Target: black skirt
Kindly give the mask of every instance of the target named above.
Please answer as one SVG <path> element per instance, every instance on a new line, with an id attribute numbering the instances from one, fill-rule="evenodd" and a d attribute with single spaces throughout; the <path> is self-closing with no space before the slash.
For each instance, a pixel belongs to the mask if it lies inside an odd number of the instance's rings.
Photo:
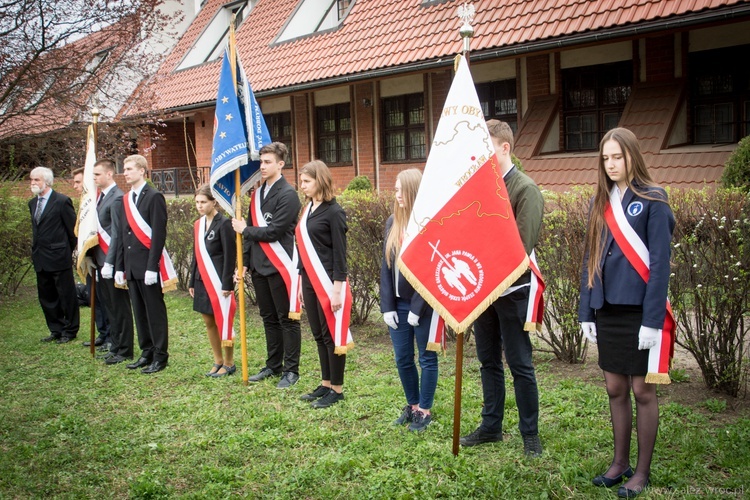
<path id="1" fill-rule="evenodd" d="M 604 306 L 596 312 L 597 342 L 599 357 L 599 365 L 602 370 L 612 373 L 627 375 L 646 376 L 648 369 L 648 350 L 638 350 L 638 336 L 641 325 L 643 310 L 642 306 L 624 305 L 613 305 L 605 302 Z"/>
<path id="2" fill-rule="evenodd" d="M 202 280 L 196 279 L 194 283 L 194 291 L 193 310 L 203 314 L 214 315 L 214 313 L 210 299 Z"/>

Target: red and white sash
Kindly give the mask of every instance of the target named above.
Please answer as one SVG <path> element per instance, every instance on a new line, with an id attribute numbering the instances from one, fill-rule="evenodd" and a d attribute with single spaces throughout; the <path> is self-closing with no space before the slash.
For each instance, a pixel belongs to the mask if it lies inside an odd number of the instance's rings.
<path id="1" fill-rule="evenodd" d="M 204 285 L 210 299 L 216 322 L 220 332 L 222 346 L 227 347 L 233 346 L 234 331 L 233 326 L 236 308 L 236 302 L 234 292 L 228 296 L 223 296 L 221 279 L 212 262 L 206 247 L 204 235 L 206 231 L 206 216 L 202 216 L 194 225 L 194 234 L 196 261 Z"/>
<path id="2" fill-rule="evenodd" d="M 98 236 L 98 242 L 100 247 L 106 256 L 108 254 L 109 248 L 111 242 L 111 238 L 109 234 L 104 229 L 99 222 L 97 222 L 98 230 L 97 234 Z"/>
<path id="3" fill-rule="evenodd" d="M 341 289 L 342 301 L 342 307 L 334 313 L 331 304 L 331 299 L 333 295 L 333 284 L 322 264 L 314 248 L 307 229 L 307 218 L 312 202 L 305 207 L 296 229 L 297 242 L 300 252 L 300 257 L 306 272 L 312 284 L 325 316 L 326 322 L 333 338 L 335 347 L 334 354 L 346 354 L 347 350 L 354 345 L 352 336 L 349 327 L 352 303 L 353 300 L 348 280 L 344 282 Z"/>
<path id="4" fill-rule="evenodd" d="M 446 347 L 445 328 L 445 323 L 442 317 L 433 309 L 430 318 L 430 325 L 428 341 L 426 349 L 431 351 L 444 352 Z"/>
<path id="5" fill-rule="evenodd" d="M 122 197 L 125 212 L 128 222 L 136 237 L 146 248 L 151 249 L 151 243 L 152 229 L 133 205 L 131 196 L 126 195 Z M 173 265 L 171 259 L 168 254 L 164 247 L 160 258 L 159 275 L 164 292 L 176 289 L 178 279 Z"/>
<path id="6" fill-rule="evenodd" d="M 297 320 L 301 319 L 301 306 L 299 302 L 300 280 L 298 265 L 298 256 L 296 246 L 293 244 L 293 254 L 291 258 L 278 240 L 274 242 L 258 242 L 265 255 L 280 274 L 283 279 L 287 289 L 290 304 L 288 317 Z M 258 189 L 253 191 L 251 198 L 251 216 L 253 225 L 260 227 L 268 227 L 261 209 L 261 198 L 258 194 Z"/>
<path id="7" fill-rule="evenodd" d="M 618 245 L 629 262 L 644 281 L 648 283 L 650 272 L 649 250 L 628 222 L 623 210 L 621 202 L 613 187 L 608 204 L 605 208 L 604 217 L 608 227 Z M 648 371 L 645 383 L 670 384 L 669 371 L 674 354 L 674 349 L 676 334 L 676 325 L 670 302 L 667 297 L 666 302 L 666 314 L 663 326 L 660 331 L 661 337 L 660 341 L 649 350 Z"/>
<path id="8" fill-rule="evenodd" d="M 529 259 L 529 266 L 531 271 L 529 300 L 527 307 L 527 312 L 524 330 L 531 332 L 536 331 L 540 333 L 542 329 L 544 310 L 544 302 L 543 293 L 546 287 L 537 263 L 534 250 L 532 250 Z"/>

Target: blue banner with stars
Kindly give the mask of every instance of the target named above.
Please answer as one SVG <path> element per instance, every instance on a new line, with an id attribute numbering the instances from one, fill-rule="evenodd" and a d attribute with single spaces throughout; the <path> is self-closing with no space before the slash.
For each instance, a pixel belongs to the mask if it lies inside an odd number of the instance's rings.
<path id="1" fill-rule="evenodd" d="M 210 181 L 213 194 L 221 206 L 230 214 L 234 214 L 234 206 L 237 190 L 235 184 L 235 170 L 240 169 L 240 193 L 244 195 L 259 178 L 259 149 L 272 141 L 261 111 L 247 79 L 238 54 L 236 69 L 237 79 L 236 88 L 233 81 L 228 46 L 223 55 L 216 105 Z"/>

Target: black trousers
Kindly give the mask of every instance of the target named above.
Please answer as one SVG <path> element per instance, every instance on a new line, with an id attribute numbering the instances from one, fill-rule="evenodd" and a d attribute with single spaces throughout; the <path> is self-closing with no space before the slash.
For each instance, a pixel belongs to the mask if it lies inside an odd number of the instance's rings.
<path id="1" fill-rule="evenodd" d="M 275 373 L 286 372 L 299 373 L 299 365 L 301 346 L 301 336 L 300 321 L 288 318 L 290 304 L 287 290 L 283 279 L 279 273 L 275 273 L 269 276 L 263 276 L 255 271 L 251 275 L 256 294 L 260 315 L 263 321 L 266 339 L 267 353 L 266 367 L 270 369 Z"/>
<path id="2" fill-rule="evenodd" d="M 157 281 L 155 285 L 146 286 L 144 280 L 128 280 L 128 290 L 132 307 L 142 357 L 152 362 L 157 361 L 166 362 L 168 358 L 168 325 L 166 309 L 161 284 Z"/>
<path id="3" fill-rule="evenodd" d="M 302 290 L 306 313 L 309 321 L 311 330 L 317 346 L 321 370 L 321 380 L 329 380 L 332 385 L 343 385 L 346 360 L 346 355 L 335 355 L 335 344 L 331 333 L 328 327 L 323 310 L 312 285 L 306 274 L 302 273 Z"/>
<path id="4" fill-rule="evenodd" d="M 98 333 L 98 337 L 102 339 L 105 343 L 110 341 L 109 337 L 110 327 L 109 318 L 105 304 L 106 298 L 102 295 L 101 276 L 99 276 L 99 281 L 96 282 L 95 291 L 96 291 L 95 312 L 95 320 Z M 86 286 L 88 291 L 89 301 L 90 306 L 91 286 L 92 275 L 86 275 Z M 98 269 L 96 273 L 100 273 Z"/>
<path id="5" fill-rule="evenodd" d="M 99 273 L 99 280 L 96 287 L 97 293 L 102 299 L 102 305 L 107 312 L 109 320 L 109 331 L 110 353 L 128 358 L 133 358 L 134 342 L 134 329 L 130 298 L 128 290 L 116 288 L 114 279 L 103 279 Z"/>
<path id="6" fill-rule="evenodd" d="M 478 359 L 481 365 L 481 377 L 484 401 L 481 427 L 488 432 L 502 432 L 505 397 L 505 383 L 502 356 L 504 351 L 505 357 L 512 374 L 517 407 L 519 415 L 519 429 L 522 435 L 538 435 L 539 398 L 535 372 L 532 362 L 532 348 L 528 332 L 523 330 L 530 287 L 523 287 L 506 296 L 499 298 L 477 318 L 474 324 L 474 332 Z"/>
<path id="7" fill-rule="evenodd" d="M 79 330 L 80 322 L 80 315 L 72 266 L 62 271 L 37 271 L 37 278 L 38 298 L 49 330 L 52 335 L 58 338 L 62 337 L 75 338 Z"/>

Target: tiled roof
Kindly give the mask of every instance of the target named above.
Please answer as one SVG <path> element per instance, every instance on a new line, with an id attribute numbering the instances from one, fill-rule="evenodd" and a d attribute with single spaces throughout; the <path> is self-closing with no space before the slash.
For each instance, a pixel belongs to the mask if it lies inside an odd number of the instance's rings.
<path id="1" fill-rule="evenodd" d="M 250 81 L 255 91 L 266 92 L 348 75 L 451 57 L 462 49 L 458 30 L 461 23 L 456 14 L 458 1 L 424 3 L 420 0 L 356 0 L 340 29 L 305 37 L 276 45 L 272 44 L 300 0 L 259 0 L 238 32 L 238 46 Z M 472 50 L 478 52 L 617 27 L 741 4 L 748 0 L 590 0 L 476 0 Z M 170 109 L 210 102 L 215 98 L 220 61 L 215 61 L 181 71 L 173 71 L 226 0 L 209 0 L 147 88 L 156 97 L 151 109 Z M 126 113 L 131 115 L 146 111 L 133 105 Z"/>

